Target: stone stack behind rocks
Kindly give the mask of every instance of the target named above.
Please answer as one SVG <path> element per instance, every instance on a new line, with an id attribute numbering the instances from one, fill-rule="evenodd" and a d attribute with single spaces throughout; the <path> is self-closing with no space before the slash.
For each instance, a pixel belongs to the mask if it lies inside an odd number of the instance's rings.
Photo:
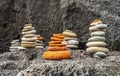
<path id="1" fill-rule="evenodd" d="M 63 38 L 66 37 L 62 34 L 53 34 L 53 37 L 51 37 L 51 42 L 50 40 L 48 48 L 46 52 L 44 52 L 43 57 L 44 59 L 53 60 L 58 60 L 67 59 L 71 57 L 71 53 L 67 50 L 66 44 L 62 44 Z"/>
<path id="2" fill-rule="evenodd" d="M 15 39 L 17 40 L 14 40 L 11 42 L 10 51 L 17 51 L 19 46 L 20 46 L 19 39 Z"/>
<path id="3" fill-rule="evenodd" d="M 67 44 L 67 48 L 73 49 L 77 49 L 78 47 L 79 42 L 78 41 L 76 37 L 78 36 L 73 32 L 70 30 L 66 30 L 62 33 L 67 37 L 65 37 L 63 42 L 61 43 L 66 44 Z"/>
<path id="4" fill-rule="evenodd" d="M 39 35 L 36 35 L 37 38 L 36 43 L 36 48 L 38 48 L 43 49 L 44 47 L 43 40 L 42 42 L 43 38 L 43 37 Z"/>
<path id="5" fill-rule="evenodd" d="M 32 27 L 32 24 L 25 24 L 25 26 L 22 30 L 22 34 L 23 36 L 21 40 L 21 45 L 22 47 L 31 48 L 35 48 L 36 46 L 36 38 L 37 40 L 36 35 L 36 31 L 34 27 Z"/>
<path id="6" fill-rule="evenodd" d="M 107 53 L 110 51 L 106 48 L 104 47 L 106 46 L 105 39 L 105 28 L 107 28 L 107 25 L 106 24 L 102 24 L 102 21 L 100 20 L 95 20 L 90 24 L 90 28 L 89 29 L 91 33 L 90 36 L 91 34 L 91 38 L 88 39 L 88 43 L 86 45 L 88 48 L 86 50 L 87 53 L 91 55 L 93 55 L 95 53 L 99 52 Z M 101 54 L 103 53 L 99 53 Z"/>

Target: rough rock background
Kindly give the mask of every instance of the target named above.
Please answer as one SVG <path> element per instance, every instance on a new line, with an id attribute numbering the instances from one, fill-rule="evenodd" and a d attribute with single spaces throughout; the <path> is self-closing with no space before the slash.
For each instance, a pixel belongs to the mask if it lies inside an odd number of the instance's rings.
<path id="1" fill-rule="evenodd" d="M 107 39 L 108 46 L 110 49 L 111 50 L 120 50 L 120 31 L 119 33 L 120 27 L 120 0 L 0 0 L 0 46 L 0 52 L 8 51 L 9 50 L 10 42 L 14 39 L 20 39 L 21 35 L 21 30 L 23 27 L 25 23 L 33 23 L 33 26 L 35 26 L 37 33 L 43 36 L 46 45 L 49 40 L 49 39 L 53 33 L 59 33 L 66 29 L 71 29 L 78 34 L 78 38 L 80 42 L 80 48 L 85 49 L 85 44 L 90 36 L 89 37 L 89 32 L 88 28 L 91 21 L 97 18 L 97 19 L 101 19 L 104 23 L 108 24 L 107 33 L 106 35 Z"/>
<path id="2" fill-rule="evenodd" d="M 31 65 L 31 64 L 38 63 L 37 60 L 39 61 L 42 57 L 41 58 L 43 51 L 42 49 L 42 51 L 39 49 L 40 50 L 36 49 L 26 49 L 28 50 L 24 50 L 18 51 L 16 49 L 16 52 L 6 52 L 2 54 L 0 54 L 0 76 L 16 76 L 19 71 L 20 73 L 20 71 L 25 69 Z"/>

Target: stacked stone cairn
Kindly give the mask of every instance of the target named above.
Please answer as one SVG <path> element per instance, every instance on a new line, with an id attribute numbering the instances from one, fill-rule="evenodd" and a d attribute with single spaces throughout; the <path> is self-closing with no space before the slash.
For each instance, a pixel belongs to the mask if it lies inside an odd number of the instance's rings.
<path id="1" fill-rule="evenodd" d="M 14 40 L 11 42 L 10 51 L 17 51 L 19 46 L 20 46 L 19 39 L 15 39 L 17 40 Z"/>
<path id="2" fill-rule="evenodd" d="M 62 42 L 65 36 L 62 34 L 53 34 L 53 37 L 51 37 L 51 41 L 50 41 L 48 46 L 47 51 L 44 52 L 43 57 L 44 59 L 51 60 L 58 60 L 67 59 L 71 57 L 71 53 L 67 50 L 66 44 L 62 44 Z"/>
<path id="3" fill-rule="evenodd" d="M 21 39 L 21 46 L 27 48 L 35 48 L 36 46 L 36 42 L 37 38 L 36 35 L 36 31 L 34 27 L 32 27 L 32 24 L 25 24 L 24 28 L 22 29 L 22 33 L 23 37 Z"/>
<path id="4" fill-rule="evenodd" d="M 94 20 L 90 25 L 89 29 L 91 34 L 89 35 L 92 37 L 88 39 L 88 43 L 85 45 L 89 48 L 86 49 L 86 52 L 90 55 L 97 57 L 98 56 L 99 57 L 103 57 L 104 55 L 104 58 L 109 51 L 106 47 L 105 38 L 105 30 L 107 27 L 107 25 L 102 23 L 102 21 L 100 20 Z"/>
<path id="5" fill-rule="evenodd" d="M 36 43 L 36 48 L 38 48 L 43 49 L 44 47 L 43 40 L 42 42 L 43 38 L 43 37 L 39 35 L 36 35 L 37 38 Z"/>
<path id="6" fill-rule="evenodd" d="M 77 38 L 76 39 L 77 35 L 72 31 L 70 30 L 66 30 L 62 33 L 65 35 L 65 38 L 64 38 L 62 43 L 67 45 L 67 48 L 72 49 L 77 49 L 78 47 L 79 42 Z"/>

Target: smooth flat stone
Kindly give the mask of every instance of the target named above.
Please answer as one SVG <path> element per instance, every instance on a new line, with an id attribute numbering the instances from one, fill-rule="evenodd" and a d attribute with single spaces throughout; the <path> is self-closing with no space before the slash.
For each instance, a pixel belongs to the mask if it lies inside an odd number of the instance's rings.
<path id="1" fill-rule="evenodd" d="M 36 44 L 36 42 L 21 42 L 21 44 Z"/>
<path id="2" fill-rule="evenodd" d="M 107 25 L 105 24 L 99 24 L 94 27 L 98 28 L 103 29 L 107 28 Z"/>
<path id="3" fill-rule="evenodd" d="M 95 31 L 97 32 L 93 32 L 92 31 L 91 36 L 105 36 L 105 32 L 101 31 Z"/>
<path id="4" fill-rule="evenodd" d="M 103 29 L 99 28 L 95 27 L 97 26 L 91 26 L 93 27 L 89 27 L 90 32 L 99 31 L 104 31 L 106 29 L 101 28 Z"/>
<path id="5" fill-rule="evenodd" d="M 88 47 L 105 47 L 106 45 L 106 43 L 104 42 L 89 42 L 85 45 Z"/>
<path id="6" fill-rule="evenodd" d="M 19 49 L 10 49 L 10 51 L 17 51 Z"/>
<path id="7" fill-rule="evenodd" d="M 22 47 L 31 48 L 35 48 L 36 46 L 36 44 L 21 44 Z"/>
<path id="8" fill-rule="evenodd" d="M 24 37 L 22 38 L 28 38 L 35 37 L 35 34 L 27 34 L 22 36 Z"/>
<path id="9" fill-rule="evenodd" d="M 37 46 L 43 46 L 45 45 L 41 44 L 36 43 Z"/>
<path id="10" fill-rule="evenodd" d="M 90 26 L 94 26 L 98 24 L 102 24 L 102 22 L 94 22 L 90 24 Z"/>
<path id="11" fill-rule="evenodd" d="M 30 26 L 32 26 L 32 24 L 25 24 L 25 27 Z"/>
<path id="12" fill-rule="evenodd" d="M 29 30 L 31 31 L 22 32 L 23 36 L 25 34 L 35 34 L 36 32 L 36 30 Z"/>
<path id="13" fill-rule="evenodd" d="M 62 44 L 68 44 L 68 41 L 62 41 Z"/>
<path id="14" fill-rule="evenodd" d="M 31 38 L 23 38 L 20 40 L 28 42 L 31 41 L 36 41 L 37 38 L 35 37 Z"/>
<path id="15" fill-rule="evenodd" d="M 19 44 L 19 42 L 11 42 L 11 44 Z"/>
<path id="16" fill-rule="evenodd" d="M 77 40 L 77 38 L 67 37 L 66 36 L 63 40 L 67 41 L 70 40 Z"/>
<path id="17" fill-rule="evenodd" d="M 75 40 L 70 40 L 69 39 L 68 44 L 77 45 L 79 44 L 79 42 Z"/>
<path id="18" fill-rule="evenodd" d="M 45 48 L 42 46 L 36 46 L 36 48 Z"/>
<path id="19" fill-rule="evenodd" d="M 95 58 L 103 58 L 107 57 L 107 54 L 103 52 L 96 52 L 94 55 Z"/>
<path id="20" fill-rule="evenodd" d="M 62 33 L 66 36 L 71 37 L 76 37 L 77 35 L 75 33 L 65 31 Z"/>
<path id="21" fill-rule="evenodd" d="M 76 48 L 77 50 L 78 46 L 76 45 L 68 45 L 65 47 L 70 48 Z"/>
<path id="22" fill-rule="evenodd" d="M 86 49 L 86 52 L 89 54 L 93 54 L 97 52 L 101 52 L 108 53 L 110 51 L 106 48 L 104 47 L 90 47 Z"/>
<path id="23" fill-rule="evenodd" d="M 25 49 L 27 48 L 23 47 L 20 46 L 16 48 L 19 50 L 21 49 Z"/>
<path id="24" fill-rule="evenodd" d="M 10 49 L 17 49 L 17 47 L 10 47 Z"/>
<path id="25" fill-rule="evenodd" d="M 69 51 L 65 50 L 66 51 L 45 51 L 43 55 L 43 58 L 47 60 L 58 60 L 69 59 L 71 57 L 71 53 Z M 56 76 L 58 76 L 57 74 Z"/>
<path id="26" fill-rule="evenodd" d="M 89 42 L 94 41 L 103 41 L 104 42 L 105 41 L 105 37 L 97 36 L 95 36 L 88 39 Z"/>
<path id="27" fill-rule="evenodd" d="M 32 28 L 31 24 L 30 26 L 25 26 L 24 29 L 31 29 Z"/>
<path id="28" fill-rule="evenodd" d="M 22 29 L 22 32 L 31 31 L 29 30 L 34 30 L 35 28 L 33 26 L 32 28 L 26 29 Z"/>

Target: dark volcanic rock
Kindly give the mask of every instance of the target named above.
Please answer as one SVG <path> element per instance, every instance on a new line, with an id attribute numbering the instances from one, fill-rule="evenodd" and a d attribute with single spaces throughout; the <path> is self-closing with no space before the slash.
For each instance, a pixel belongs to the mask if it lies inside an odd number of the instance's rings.
<path id="1" fill-rule="evenodd" d="M 4 70 L 8 69 L 6 70 L 12 70 L 17 69 L 17 65 L 13 62 L 2 62 L 0 65 L 1 68 L 0 69 Z"/>
<path id="2" fill-rule="evenodd" d="M 108 27 L 106 31 L 108 33 L 106 34 L 108 46 L 111 49 L 120 50 L 119 46 L 120 36 L 119 38 L 120 34 L 120 31 L 119 33 L 120 26 L 119 26 L 120 24 L 119 19 L 120 21 L 119 13 L 120 7 L 119 9 L 120 5 L 119 6 L 120 1 L 119 0 L 113 1 L 115 0 L 101 0 L 103 1 L 99 0 L 61 0 L 61 8 L 62 14 L 61 12 L 62 16 L 65 29 L 66 28 L 72 28 L 72 30 L 73 30 L 78 34 L 78 38 L 80 42 L 80 43 L 84 43 L 84 45 L 89 37 L 89 29 L 88 31 L 89 24 L 93 21 L 91 20 L 97 19 L 101 19 L 103 22 L 104 23 L 108 24 Z M 66 25 L 64 24 L 67 23 Z"/>
<path id="3" fill-rule="evenodd" d="M 24 50 L 21 50 L 17 51 L 17 49 L 15 53 L 15 51 L 13 52 L 6 52 L 2 54 L 0 54 L 0 76 L 16 76 L 18 72 L 25 69 L 30 65 L 35 63 L 39 63 L 38 62 L 42 57 L 43 49 L 42 51 L 39 49 L 28 49 Z"/>
<path id="4" fill-rule="evenodd" d="M 117 76 L 117 75 L 119 76 L 120 74 L 120 58 L 119 60 L 120 56 L 111 56 L 109 57 L 108 57 L 102 60 L 97 60 L 92 58 L 88 58 L 82 59 L 73 60 L 69 59 L 71 60 L 54 61 L 46 61 L 43 63 L 42 61 L 41 63 L 32 65 L 26 69 L 20 72 L 19 72 L 17 76 L 21 76 L 23 74 L 24 74 L 23 76 L 30 75 L 31 72 L 31 76 L 33 75 L 34 76 Z"/>
<path id="5" fill-rule="evenodd" d="M 14 35 L 14 38 L 17 37 L 18 34 L 14 34 L 17 33 L 17 32 L 16 28 L 18 27 L 14 26 L 15 20 L 15 18 L 13 10 L 13 4 L 12 0 L 0 0 L 0 10 L 1 8 L 0 13 L 0 52 L 8 51 L 9 49 L 8 48 L 10 45 L 10 41 L 12 41 Z"/>
<path id="6" fill-rule="evenodd" d="M 108 24 L 107 32 L 106 37 L 107 37 L 107 41 L 106 42 L 108 43 L 107 47 L 111 48 L 109 49 L 120 50 L 120 31 L 119 33 L 120 27 L 120 4 L 119 6 L 120 2 L 119 0 L 34 0 L 36 1 L 30 0 L 1 0 L 0 3 L 0 10 L 1 8 L 0 17 L 0 52 L 8 51 L 10 44 L 10 42 L 14 39 L 20 39 L 21 35 L 21 30 L 23 27 L 25 23 L 33 23 L 33 26 L 35 26 L 37 33 L 43 36 L 46 45 L 50 38 L 53 33 L 59 33 L 66 29 L 71 29 L 76 33 L 78 34 L 78 38 L 80 43 L 79 47 L 83 49 L 85 49 L 85 42 L 86 44 L 88 37 L 89 39 L 89 32 L 88 28 L 91 21 L 97 18 L 97 19 L 101 19 L 104 23 Z"/>

